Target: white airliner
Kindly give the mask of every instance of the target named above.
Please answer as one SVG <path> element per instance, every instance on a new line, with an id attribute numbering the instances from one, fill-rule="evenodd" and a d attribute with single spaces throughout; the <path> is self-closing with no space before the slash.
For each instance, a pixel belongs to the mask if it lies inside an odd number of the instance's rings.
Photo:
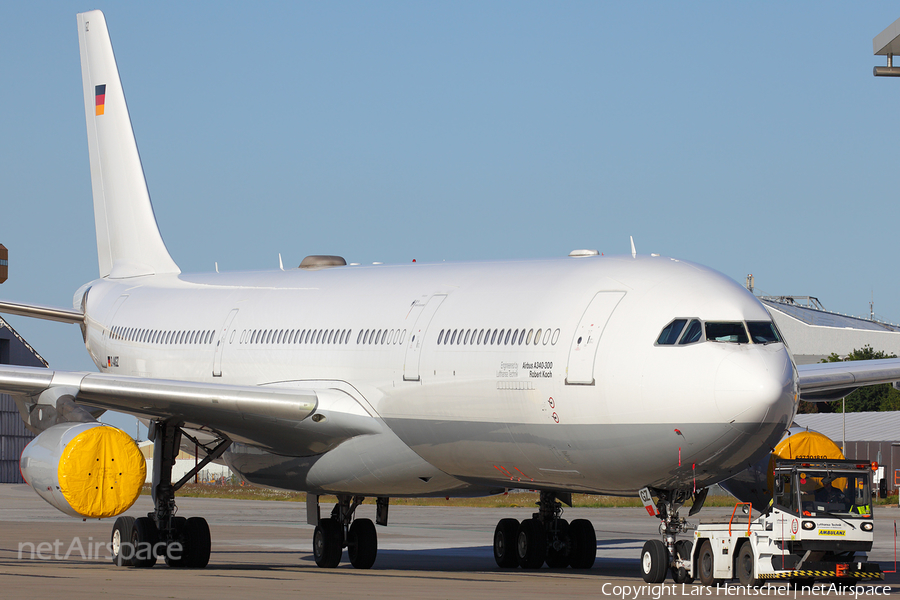
<path id="1" fill-rule="evenodd" d="M 560 519 L 561 505 L 575 492 L 655 496 L 670 561 L 684 523 L 677 509 L 692 496 L 698 510 L 708 487 L 759 461 L 791 424 L 800 395 L 835 399 L 862 385 L 900 379 L 900 360 L 797 368 L 764 306 L 733 280 L 700 265 L 661 256 L 601 256 L 585 250 L 566 257 L 530 261 L 352 266 L 337 257 L 310 256 L 296 269 L 246 273 L 183 274 L 168 253 L 157 228 L 103 13 L 95 11 L 77 15 L 100 275 L 75 293 L 74 310 L 2 302 L 2 312 L 79 324 L 98 373 L 64 372 L 13 366 L 0 367 L 0 390 L 15 396 L 26 424 L 40 434 L 22 456 L 22 472 L 35 490 L 58 509 L 76 516 L 115 516 L 128 508 L 144 477 L 129 440 L 93 420 L 105 409 L 127 412 L 152 423 L 154 512 L 143 518 L 118 517 L 112 535 L 118 564 L 151 567 L 162 554 L 170 566 L 206 566 L 210 555 L 210 535 L 205 519 L 174 517 L 176 483 L 170 479 L 173 460 L 183 442 L 211 460 L 224 460 L 238 476 L 254 484 L 309 492 L 308 519 L 315 526 L 314 553 L 319 566 L 336 567 L 345 547 L 355 568 L 371 568 L 378 550 L 373 521 L 353 516 L 364 497 L 378 498 L 377 523 L 387 525 L 389 497 L 486 495 L 517 487 L 540 490 L 539 510 L 531 520 L 501 519 L 494 534 L 494 554 L 499 566 L 590 568 L 597 552 L 592 523 Z M 318 495 L 335 494 L 339 500 L 330 515 L 319 516 Z M 124 555 L 127 542 L 154 547 L 149 554 Z M 168 553 L 178 542 L 184 554 Z"/>

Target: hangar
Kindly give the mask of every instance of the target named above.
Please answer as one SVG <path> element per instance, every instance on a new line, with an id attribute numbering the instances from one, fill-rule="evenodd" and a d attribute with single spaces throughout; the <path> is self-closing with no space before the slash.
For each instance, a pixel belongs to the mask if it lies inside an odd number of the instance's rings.
<path id="1" fill-rule="evenodd" d="M 24 448 L 35 436 L 27 429 L 16 405 L 11 396 L 0 393 L 0 483 L 24 483 L 19 468 L 19 459 Z M 0 364 L 40 367 L 47 368 L 48 364 L 4 319 L 0 318 Z"/>

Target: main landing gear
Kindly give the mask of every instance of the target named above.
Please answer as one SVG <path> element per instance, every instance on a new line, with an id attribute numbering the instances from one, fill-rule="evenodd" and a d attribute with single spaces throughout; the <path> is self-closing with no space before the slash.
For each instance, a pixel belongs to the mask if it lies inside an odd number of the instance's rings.
<path id="1" fill-rule="evenodd" d="M 184 518 L 176 516 L 175 493 L 210 462 L 221 455 L 232 442 L 221 438 L 214 447 L 205 446 L 183 431 L 180 423 L 158 421 L 151 423 L 149 436 L 154 442 L 154 454 L 151 493 L 155 509 L 145 517 L 136 518 L 121 516 L 116 519 L 111 536 L 112 560 L 118 566 L 153 567 L 162 556 L 169 567 L 203 568 L 209 563 L 211 543 L 210 531 L 206 520 L 201 517 Z M 183 434 L 208 453 L 206 457 L 180 480 L 173 485 L 171 475 Z"/>
<path id="2" fill-rule="evenodd" d="M 341 561 L 343 548 L 347 548 L 349 561 L 353 567 L 359 569 L 368 569 L 373 566 L 377 553 L 377 534 L 375 526 L 371 520 L 366 518 L 353 518 L 356 509 L 364 501 L 364 497 L 345 494 L 337 494 L 338 501 L 329 518 L 319 518 L 318 495 L 307 494 L 308 523 L 316 525 L 313 538 L 313 552 L 317 566 L 325 568 L 336 568 Z M 389 497 L 377 497 L 376 522 L 380 525 L 387 525 Z"/>
<path id="3" fill-rule="evenodd" d="M 640 563 L 644 581 L 648 583 L 662 583 L 670 571 L 675 583 L 689 583 L 693 580 L 688 573 L 692 558 L 693 544 L 688 540 L 676 540 L 677 534 L 686 532 L 693 526 L 678 514 L 681 507 L 691 496 L 691 492 L 686 490 L 653 490 L 658 497 L 657 508 L 661 520 L 660 533 L 665 540 L 653 539 L 645 543 L 641 552 Z M 688 516 L 696 514 L 703 507 L 709 488 L 704 488 L 693 495 L 693 504 Z"/>
<path id="4" fill-rule="evenodd" d="M 500 520 L 495 530 L 493 546 L 495 560 L 500 568 L 522 567 L 528 569 L 538 569 L 545 563 L 551 568 L 564 568 L 568 566 L 578 569 L 588 569 L 592 567 L 596 557 L 596 536 L 592 523 L 584 519 L 577 519 L 570 523 L 562 518 L 562 501 L 571 507 L 571 494 L 541 491 L 538 505 L 539 511 L 520 523 L 510 518 Z"/>

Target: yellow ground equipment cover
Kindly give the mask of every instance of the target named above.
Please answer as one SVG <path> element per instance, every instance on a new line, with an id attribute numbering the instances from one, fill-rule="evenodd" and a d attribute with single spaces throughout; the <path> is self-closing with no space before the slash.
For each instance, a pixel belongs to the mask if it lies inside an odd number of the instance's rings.
<path id="1" fill-rule="evenodd" d="M 822 460 L 845 459 L 840 449 L 829 437 L 814 431 L 800 431 L 784 438 L 775 448 L 771 455 L 767 475 L 768 488 L 771 492 L 774 482 L 774 468 L 776 459 L 815 459 Z"/>
<path id="2" fill-rule="evenodd" d="M 114 427 L 102 426 L 89 429 L 77 435 L 65 446 L 58 465 L 58 479 L 61 492 L 72 508 L 86 518 L 104 518 L 118 515 L 132 506 L 139 496 L 146 477 L 146 463 L 137 445 L 128 434 Z"/>

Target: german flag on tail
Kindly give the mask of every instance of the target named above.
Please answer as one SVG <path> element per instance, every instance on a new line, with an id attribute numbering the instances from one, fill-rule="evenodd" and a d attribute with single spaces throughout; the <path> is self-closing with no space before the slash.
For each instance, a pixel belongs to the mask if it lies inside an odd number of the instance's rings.
<path id="1" fill-rule="evenodd" d="M 101 85 L 95 85 L 95 115 L 104 115 L 106 83 Z"/>

